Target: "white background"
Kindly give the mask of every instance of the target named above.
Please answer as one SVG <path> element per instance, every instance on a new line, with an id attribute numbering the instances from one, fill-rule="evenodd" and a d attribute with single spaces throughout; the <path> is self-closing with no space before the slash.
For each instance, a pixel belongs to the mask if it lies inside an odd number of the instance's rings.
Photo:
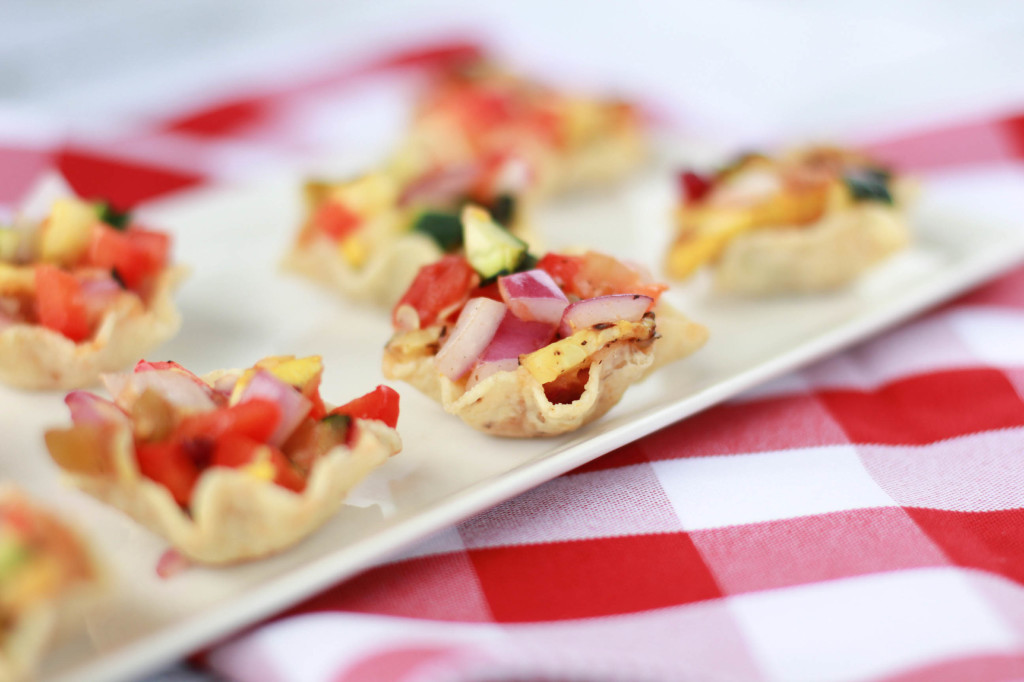
<path id="1" fill-rule="evenodd" d="M 481 39 L 529 70 L 641 94 L 690 127 L 736 143 L 788 137 L 821 137 L 836 133 L 863 134 L 1024 105 L 1024 4 L 1010 0 L 937 0 L 831 2 L 734 0 L 610 2 L 598 0 L 518 0 L 511 2 L 380 0 L 357 2 L 314 0 L 89 0 L 6 0 L 0 4 L 0 130 L 13 119 L 35 125 L 87 128 L 116 124 L 127 115 L 182 105 L 198 94 L 229 84 L 258 81 L 327 59 L 346 60 L 424 36 L 461 35 Z"/>

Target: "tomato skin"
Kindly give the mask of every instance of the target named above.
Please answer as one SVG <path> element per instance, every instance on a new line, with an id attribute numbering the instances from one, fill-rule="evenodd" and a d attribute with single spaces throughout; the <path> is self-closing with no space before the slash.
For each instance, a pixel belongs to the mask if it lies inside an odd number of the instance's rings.
<path id="1" fill-rule="evenodd" d="M 394 313 L 403 305 L 410 306 L 417 312 L 421 329 L 439 322 L 440 313 L 450 308 L 452 314 L 457 313 L 461 303 L 466 301 L 472 288 L 479 282 L 479 277 L 463 256 L 447 255 L 436 262 L 422 267 L 407 291 L 396 305 L 393 314 L 393 321 L 398 327 L 398 318 Z"/>
<path id="2" fill-rule="evenodd" d="M 355 419 L 364 419 L 381 421 L 391 428 L 396 428 L 398 419 L 400 396 L 395 390 L 385 385 L 379 385 L 372 391 L 343 405 L 332 410 L 329 414 L 337 414 L 346 415 Z"/>
<path id="3" fill-rule="evenodd" d="M 129 289 L 138 289 L 148 277 L 155 275 L 166 265 L 170 249 L 170 237 L 162 233 L 135 228 L 121 232 L 99 222 L 94 228 L 87 256 L 87 263 L 110 270 L 115 270 Z"/>
<path id="4" fill-rule="evenodd" d="M 262 461 L 266 461 L 273 467 L 273 482 L 295 492 L 301 492 L 305 489 L 306 481 L 294 468 L 280 450 L 242 435 L 233 434 L 225 437 L 216 445 L 211 462 L 212 466 L 218 466 L 236 469 L 258 464 Z"/>
<path id="5" fill-rule="evenodd" d="M 688 204 L 693 204 L 699 202 L 710 192 L 714 185 L 713 178 L 699 174 L 690 170 L 679 172 L 678 177 L 679 192 L 683 199 Z"/>
<path id="6" fill-rule="evenodd" d="M 39 265 L 35 269 L 36 302 L 38 318 L 40 324 L 59 333 L 77 343 L 89 337 L 90 333 L 86 305 L 79 281 L 71 274 L 51 265 Z"/>
<path id="7" fill-rule="evenodd" d="M 175 439 L 188 440 L 203 438 L 215 441 L 228 436 L 242 436 L 264 443 L 274 432 L 281 417 L 280 408 L 270 400 L 254 399 L 239 404 L 186 416 L 175 430 Z"/>
<path id="8" fill-rule="evenodd" d="M 154 443 L 138 442 L 136 446 L 136 458 L 142 475 L 166 487 L 179 505 L 188 506 L 196 482 L 200 474 L 199 468 L 187 455 L 177 442 L 160 442 Z"/>
<path id="9" fill-rule="evenodd" d="M 336 201 L 326 201 L 317 208 L 312 217 L 312 223 L 316 229 L 336 241 L 340 241 L 356 230 L 363 222 L 361 216 L 351 210 L 344 205 Z"/>
<path id="10" fill-rule="evenodd" d="M 327 411 L 322 398 L 319 393 L 318 389 L 310 395 L 305 396 L 310 399 L 312 403 L 312 406 L 308 415 L 308 418 L 314 420 L 318 420 L 324 417 L 327 413 Z"/>
<path id="11" fill-rule="evenodd" d="M 579 256 L 565 255 L 553 253 L 548 253 L 539 260 L 536 267 L 547 272 L 561 289 L 567 293 L 576 293 L 573 288 L 576 277 L 583 265 L 583 258 Z"/>

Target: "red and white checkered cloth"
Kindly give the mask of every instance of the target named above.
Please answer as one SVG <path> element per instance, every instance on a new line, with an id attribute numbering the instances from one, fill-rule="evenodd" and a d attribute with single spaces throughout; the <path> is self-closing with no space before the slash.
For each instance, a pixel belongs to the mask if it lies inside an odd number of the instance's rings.
<path id="1" fill-rule="evenodd" d="M 399 558 L 378 566 L 207 652 L 201 664 L 230 679 L 256 681 L 627 680 L 1000 680 L 1024 677 L 1024 276 L 1022 269 L 868 343 L 640 440 L 444 532 Z M 362 75 L 433 64 L 470 51 L 473 46 L 452 46 L 381 61 L 364 70 L 330 74 L 266 93 L 224 101 L 125 133 L 122 139 L 0 146 L 0 202 L 18 196 L 41 170 L 55 162 L 84 195 L 105 194 L 125 206 L 231 176 L 250 158 L 285 158 L 302 150 L 304 139 L 291 124 Z M 1024 220 L 1024 116 L 1002 116 L 876 144 L 873 151 L 919 174 L 934 174 L 937 185 Z"/>

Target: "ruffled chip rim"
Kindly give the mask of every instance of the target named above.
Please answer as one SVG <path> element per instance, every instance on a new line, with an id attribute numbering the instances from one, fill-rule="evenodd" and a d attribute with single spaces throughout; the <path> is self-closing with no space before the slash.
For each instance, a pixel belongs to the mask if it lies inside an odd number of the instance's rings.
<path id="1" fill-rule="evenodd" d="M 100 374 L 125 368 L 148 351 L 173 337 L 181 327 L 181 316 L 173 302 L 173 294 L 190 270 L 182 265 L 164 268 L 159 275 L 149 301 L 138 305 L 119 305 L 106 312 L 93 337 L 77 343 L 50 329 L 35 324 L 14 324 L 0 332 L 0 382 L 16 388 L 31 390 L 68 390 L 92 386 L 98 383 Z"/>
<path id="2" fill-rule="evenodd" d="M 91 550 L 81 535 L 55 516 L 32 501 L 11 483 L 0 482 L 0 504 L 11 501 L 27 505 L 37 513 L 45 513 L 64 528 L 75 543 L 77 563 L 86 567 L 87 578 L 70 583 L 54 598 L 42 600 L 15 620 L 6 634 L 0 636 L 0 680 L 11 682 L 30 678 L 51 642 L 60 635 L 62 630 L 70 631 L 79 624 L 84 611 L 98 598 L 106 581 L 104 573 Z"/>
<path id="3" fill-rule="evenodd" d="M 550 403 L 543 386 L 521 365 L 514 370 L 495 373 L 466 390 L 461 382 L 453 382 L 436 370 L 432 354 L 405 360 L 391 351 L 392 343 L 400 340 L 401 334 L 395 336 L 385 349 L 383 367 L 385 377 L 405 381 L 442 405 L 444 409 L 479 431 L 497 436 L 520 438 L 555 436 L 574 431 L 600 418 L 619 402 L 629 387 L 659 368 L 692 354 L 706 343 L 708 330 L 662 301 L 655 308 L 655 326 L 651 340 L 615 342 L 590 350 L 587 361 L 591 369 L 581 397 L 569 404 Z M 498 417 L 494 414 L 510 411 L 512 417 Z"/>

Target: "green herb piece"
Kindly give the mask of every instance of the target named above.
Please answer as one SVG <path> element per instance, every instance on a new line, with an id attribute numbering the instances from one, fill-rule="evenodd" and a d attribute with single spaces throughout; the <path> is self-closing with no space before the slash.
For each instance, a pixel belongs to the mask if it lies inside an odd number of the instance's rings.
<path id="1" fill-rule="evenodd" d="M 417 232 L 421 232 L 433 238 L 442 250 L 447 253 L 454 251 L 460 247 L 463 241 L 462 226 L 458 213 L 452 213 L 436 211 L 425 211 L 417 217 L 412 229 Z"/>
<path id="2" fill-rule="evenodd" d="M 506 228 L 510 226 L 514 219 L 516 214 L 517 204 L 516 199 L 512 194 L 499 194 L 490 205 L 489 211 L 493 220 Z"/>
<path id="3" fill-rule="evenodd" d="M 123 278 L 116 268 L 112 268 L 110 272 L 113 280 L 123 289 L 129 289 Z"/>
<path id="4" fill-rule="evenodd" d="M 878 168 L 864 168 L 854 170 L 846 174 L 843 179 L 852 196 L 855 201 L 876 201 L 892 205 L 894 201 L 889 186 L 891 175 L 888 171 Z"/>
<path id="5" fill-rule="evenodd" d="M 345 435 L 351 424 L 352 419 L 349 415 L 343 414 L 329 414 L 321 419 L 321 423 L 329 426 L 337 434 L 341 436 Z"/>
<path id="6" fill-rule="evenodd" d="M 123 231 L 127 229 L 131 221 L 131 211 L 120 211 L 116 209 L 107 201 L 99 201 L 95 203 L 96 212 L 100 220 L 116 230 Z"/>

